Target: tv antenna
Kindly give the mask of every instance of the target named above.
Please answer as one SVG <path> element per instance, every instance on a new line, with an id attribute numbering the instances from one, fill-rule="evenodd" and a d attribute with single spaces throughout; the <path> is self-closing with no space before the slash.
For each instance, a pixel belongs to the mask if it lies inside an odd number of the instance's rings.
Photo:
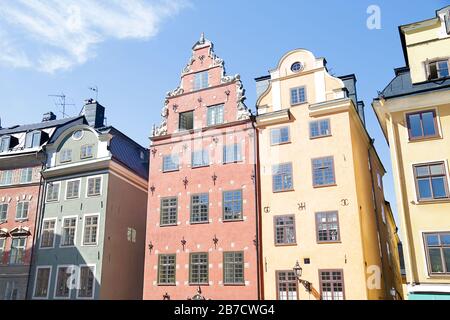
<path id="1" fill-rule="evenodd" d="M 97 86 L 95 85 L 96 86 L 89 87 L 89 91 L 90 90 L 96 93 L 96 101 L 98 101 L 98 91 L 99 91 Z"/>
<path id="2" fill-rule="evenodd" d="M 75 106 L 75 104 L 71 103 L 70 104 L 66 103 L 66 95 L 63 93 L 62 93 L 58 95 L 56 94 L 47 96 L 55 98 L 55 102 L 54 100 L 55 106 L 62 108 L 61 109 L 63 110 L 59 112 L 61 112 L 64 119 L 65 118 L 69 116 L 66 113 L 66 106 Z"/>

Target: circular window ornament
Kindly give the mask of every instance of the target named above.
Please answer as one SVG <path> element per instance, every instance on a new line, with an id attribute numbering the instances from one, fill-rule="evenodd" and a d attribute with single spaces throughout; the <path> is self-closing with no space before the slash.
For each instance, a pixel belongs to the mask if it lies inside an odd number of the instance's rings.
<path id="1" fill-rule="evenodd" d="M 83 136 L 83 131 L 81 130 L 76 130 L 73 134 L 72 136 L 74 140 L 80 140 Z"/>
<path id="2" fill-rule="evenodd" d="M 304 69 L 304 65 L 300 62 L 296 62 L 292 64 L 291 69 L 292 72 L 299 72 L 303 70 Z"/>

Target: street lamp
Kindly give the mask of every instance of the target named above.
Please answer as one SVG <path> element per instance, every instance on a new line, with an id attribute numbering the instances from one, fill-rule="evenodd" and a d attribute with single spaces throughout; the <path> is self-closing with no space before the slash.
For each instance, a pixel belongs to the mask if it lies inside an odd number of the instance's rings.
<path id="1" fill-rule="evenodd" d="M 309 281 L 301 279 L 302 273 L 302 268 L 297 260 L 295 265 L 293 268 L 294 273 L 297 279 L 305 288 L 308 293 L 312 292 L 311 291 L 311 284 Z"/>
<path id="2" fill-rule="evenodd" d="M 396 287 L 392 287 L 390 290 L 390 293 L 393 298 L 393 300 L 397 300 L 397 292 L 395 288 Z"/>

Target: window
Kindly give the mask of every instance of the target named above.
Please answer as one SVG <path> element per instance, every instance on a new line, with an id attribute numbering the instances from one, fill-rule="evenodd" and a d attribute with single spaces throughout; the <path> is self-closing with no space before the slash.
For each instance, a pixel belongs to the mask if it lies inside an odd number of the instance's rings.
<path id="1" fill-rule="evenodd" d="M 48 298 L 49 283 L 50 281 L 51 267 L 38 267 L 36 273 L 35 285 L 34 292 L 34 297 L 37 298 Z"/>
<path id="2" fill-rule="evenodd" d="M 386 218 L 385 212 L 385 208 L 383 203 L 382 202 L 380 208 L 381 212 L 382 220 L 385 225 L 387 223 Z"/>
<path id="3" fill-rule="evenodd" d="M 343 271 L 341 270 L 319 270 L 319 274 L 321 291 L 321 300 L 345 300 L 344 291 Z"/>
<path id="4" fill-rule="evenodd" d="M 198 90 L 209 87 L 208 86 L 208 72 L 206 71 L 202 71 L 204 72 L 201 72 L 194 74 L 194 90 Z"/>
<path id="5" fill-rule="evenodd" d="M 177 214 L 178 206 L 177 197 L 169 197 L 167 198 L 162 198 L 161 201 L 160 224 L 161 226 L 170 225 L 176 225 L 177 223 Z"/>
<path id="6" fill-rule="evenodd" d="M 87 179 L 87 196 L 89 197 L 93 196 L 97 196 L 101 194 L 102 182 L 102 177 L 92 177 Z"/>
<path id="7" fill-rule="evenodd" d="M 417 192 L 419 201 L 428 200 L 432 200 L 448 198 L 448 187 L 445 166 L 443 162 L 428 164 L 420 165 L 414 165 L 414 172 L 416 183 Z"/>
<path id="8" fill-rule="evenodd" d="M 80 158 L 83 159 L 92 158 L 93 156 L 93 145 L 83 145 L 82 147 L 81 145 Z"/>
<path id="9" fill-rule="evenodd" d="M 448 77 L 449 73 L 448 60 L 439 60 L 441 61 L 436 61 L 429 63 L 429 71 L 428 80 L 443 78 Z"/>
<path id="10" fill-rule="evenodd" d="M 63 163 L 72 161 L 72 150 L 70 149 L 65 149 L 60 151 L 60 162 Z"/>
<path id="11" fill-rule="evenodd" d="M 57 201 L 59 200 L 59 196 L 60 182 L 56 183 L 52 182 L 54 183 L 48 183 L 47 186 L 47 194 L 46 201 L 49 202 Z"/>
<path id="12" fill-rule="evenodd" d="M 275 245 L 283 245 L 296 244 L 295 218 L 293 214 L 288 216 L 274 216 L 275 234 Z"/>
<path id="13" fill-rule="evenodd" d="M 137 233 L 136 229 L 129 227 L 127 230 L 127 241 L 129 242 L 136 243 L 136 237 Z"/>
<path id="14" fill-rule="evenodd" d="M 223 220 L 225 221 L 242 220 L 242 209 L 243 205 L 242 196 L 242 190 L 236 190 L 232 191 L 223 191 Z"/>
<path id="15" fill-rule="evenodd" d="M 208 222 L 209 208 L 209 195 L 208 193 L 204 193 L 202 194 L 192 195 L 191 198 L 191 223 L 197 223 Z"/>
<path id="16" fill-rule="evenodd" d="M 377 174 L 377 184 L 379 189 L 382 189 L 382 177 L 380 173 L 378 171 Z"/>
<path id="17" fill-rule="evenodd" d="M 2 171 L 0 182 L 0 185 L 10 185 L 12 184 L 12 180 L 13 172 L 12 170 Z"/>
<path id="18" fill-rule="evenodd" d="M 80 186 L 80 180 L 68 180 L 66 184 L 66 199 L 70 199 L 79 198 Z"/>
<path id="19" fill-rule="evenodd" d="M 177 155 L 168 155 L 163 157 L 163 172 L 167 172 L 180 170 L 179 169 L 179 159 Z"/>
<path id="20" fill-rule="evenodd" d="M 93 266 L 81 266 L 79 273 L 80 273 L 79 280 L 79 288 L 77 293 L 77 297 L 80 298 L 86 298 L 84 299 L 92 298 L 94 297 L 95 275 L 94 276 L 95 271 L 95 267 Z"/>
<path id="21" fill-rule="evenodd" d="M 242 161 L 241 149 L 241 145 L 238 143 L 234 143 L 236 144 L 229 145 L 225 145 L 223 148 L 223 162 L 224 164 L 231 163 Z"/>
<path id="22" fill-rule="evenodd" d="M 296 62 L 291 65 L 291 71 L 294 72 L 299 72 L 303 70 L 304 69 L 304 65 L 300 62 Z"/>
<path id="23" fill-rule="evenodd" d="M 437 137 L 438 135 L 436 112 L 433 110 L 428 110 L 415 113 L 406 114 L 408 131 L 410 140 L 415 140 L 427 138 Z"/>
<path id="24" fill-rule="evenodd" d="M 290 141 L 289 127 L 284 127 L 271 129 L 270 133 L 271 139 L 271 145 L 274 145 L 286 143 Z"/>
<path id="25" fill-rule="evenodd" d="M 313 177 L 313 186 L 316 187 L 334 185 L 335 183 L 334 166 L 334 162 L 333 157 L 326 157 L 322 158 L 312 159 Z"/>
<path id="26" fill-rule="evenodd" d="M 65 266 L 59 266 L 57 270 L 56 280 L 55 297 L 56 298 L 69 298 L 70 296 L 70 289 L 68 285 L 68 282 L 71 276 L 71 272 L 73 268 Z"/>
<path id="27" fill-rule="evenodd" d="M 17 203 L 16 212 L 16 220 L 24 220 L 28 218 L 29 202 L 27 201 L 22 201 Z"/>
<path id="28" fill-rule="evenodd" d="M 387 252 L 389 265 L 391 265 L 392 261 L 391 252 L 390 247 L 388 242 L 386 242 L 386 250 Z"/>
<path id="29" fill-rule="evenodd" d="M 293 190 L 292 167 L 292 163 L 286 163 L 282 164 L 272 166 L 272 170 L 273 190 L 275 192 L 286 191 Z"/>
<path id="30" fill-rule="evenodd" d="M 316 138 L 328 136 L 332 135 L 331 134 L 330 123 L 330 119 L 322 119 L 324 120 L 319 120 L 310 122 L 309 126 L 310 130 L 310 137 L 311 139 Z"/>
<path id="31" fill-rule="evenodd" d="M 77 130 L 73 132 L 72 137 L 75 140 L 80 140 L 83 136 L 84 133 L 83 130 Z"/>
<path id="32" fill-rule="evenodd" d="M 244 252 L 224 252 L 223 256 L 224 262 L 223 260 L 224 272 L 224 284 L 244 284 Z"/>
<path id="33" fill-rule="evenodd" d="M 166 255 L 159 255 L 158 272 L 158 284 L 175 284 L 176 278 L 176 255 L 174 254 L 170 254 Z"/>
<path id="34" fill-rule="evenodd" d="M 73 246 L 75 245 L 75 240 L 76 228 L 77 218 L 75 217 L 67 217 L 69 218 L 64 218 L 62 227 L 61 244 L 62 247 Z"/>
<path id="35" fill-rule="evenodd" d="M 4 299 L 7 300 L 17 300 L 18 298 L 18 290 L 17 286 L 16 281 L 7 281 L 6 284 L 6 286 L 4 294 Z"/>
<path id="36" fill-rule="evenodd" d="M 209 282 L 208 272 L 209 268 L 208 257 L 208 253 L 190 253 L 190 267 L 189 284 L 208 284 Z"/>
<path id="37" fill-rule="evenodd" d="M 29 183 L 32 181 L 33 169 L 34 168 L 22 168 L 20 172 L 20 183 L 24 184 L 25 183 Z"/>
<path id="38" fill-rule="evenodd" d="M 6 241 L 6 237 L 0 237 L 0 265 L 3 264 L 4 255 L 5 251 Z"/>
<path id="39" fill-rule="evenodd" d="M 277 294 L 278 300 L 298 300 L 298 281 L 293 271 L 276 271 L 277 290 Z"/>
<path id="40" fill-rule="evenodd" d="M 24 262 L 25 255 L 26 249 L 26 244 L 27 238 L 25 237 L 15 237 L 13 238 L 12 238 L 10 254 L 10 258 L 9 263 L 12 264 L 23 264 Z"/>
<path id="41" fill-rule="evenodd" d="M 293 88 L 290 90 L 291 104 L 292 105 L 298 104 L 306 102 L 306 92 L 305 87 L 299 87 L 297 88 Z"/>
<path id="42" fill-rule="evenodd" d="M 204 149 L 205 150 L 193 151 L 192 154 L 192 166 L 193 168 L 197 167 L 208 166 L 209 164 L 209 154 L 208 150 Z"/>
<path id="43" fill-rule="evenodd" d="M 0 222 L 3 222 L 7 220 L 7 216 L 8 210 L 9 205 L 6 203 L 1 203 L 0 206 Z"/>
<path id="44" fill-rule="evenodd" d="M 450 232 L 443 232 L 439 233 L 425 233 L 424 236 L 425 248 L 427 259 L 428 266 L 428 270 L 430 274 L 450 274 Z"/>
<path id="45" fill-rule="evenodd" d="M 35 148 L 40 146 L 41 142 L 41 132 L 37 131 L 35 131 L 26 134 L 25 145 L 26 148 Z"/>
<path id="46" fill-rule="evenodd" d="M 317 242 L 333 242 L 340 241 L 340 237 L 338 215 L 338 211 L 330 211 L 328 212 L 317 212 L 316 214 Z"/>
<path id="47" fill-rule="evenodd" d="M 5 136 L 7 137 L 2 137 L 0 140 L 0 153 L 9 151 L 10 145 L 10 140 L 11 140 L 9 136 Z"/>
<path id="48" fill-rule="evenodd" d="M 182 130 L 189 130 L 193 129 L 194 121 L 194 112 L 192 111 L 188 111 L 190 112 L 184 112 L 179 114 L 179 129 Z"/>
<path id="49" fill-rule="evenodd" d="M 55 233 L 56 223 L 56 219 L 53 219 L 49 220 L 45 220 L 43 221 L 41 237 L 41 242 L 40 247 L 43 248 L 53 248 L 54 246 Z"/>
<path id="50" fill-rule="evenodd" d="M 83 245 L 97 245 L 98 225 L 99 216 L 97 215 L 90 215 L 84 217 L 84 230 Z"/>
<path id="51" fill-rule="evenodd" d="M 207 126 L 211 126 L 221 124 L 224 122 L 224 104 L 220 105 L 208 107 L 207 112 Z"/>

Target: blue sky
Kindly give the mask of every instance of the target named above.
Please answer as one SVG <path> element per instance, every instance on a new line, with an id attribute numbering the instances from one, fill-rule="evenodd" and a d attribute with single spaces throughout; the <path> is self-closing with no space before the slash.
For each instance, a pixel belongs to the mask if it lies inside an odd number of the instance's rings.
<path id="1" fill-rule="evenodd" d="M 166 92 L 178 86 L 181 69 L 189 59 L 192 46 L 202 31 L 215 45 L 215 52 L 225 60 L 228 74 L 240 73 L 247 92 L 247 105 L 253 108 L 255 103 L 255 77 L 267 74 L 267 70 L 275 66 L 281 56 L 288 51 L 297 48 L 305 48 L 327 59 L 330 72 L 336 75 L 356 73 L 359 99 L 366 102 L 367 126 L 388 173 L 384 180 L 386 197 L 396 209 L 388 148 L 369 103 L 393 77 L 393 68 L 403 66 L 404 62 L 397 26 L 433 17 L 436 10 L 447 5 L 449 1 L 435 0 L 419 1 L 415 0 L 305 1 L 236 1 L 179 0 L 167 1 L 119 0 L 84 0 L 10 1 L 0 0 L 0 114 L 3 126 L 25 123 L 39 122 L 43 113 L 52 110 L 61 115 L 50 94 L 66 94 L 69 105 L 66 111 L 70 116 L 78 114 L 85 99 L 96 95 L 87 88 L 94 86 L 99 88 L 99 100 L 107 109 L 108 122 L 147 147 L 152 124 L 160 122 L 160 112 Z M 366 26 L 368 5 L 379 5 L 381 12 L 381 30 L 369 30 Z"/>

